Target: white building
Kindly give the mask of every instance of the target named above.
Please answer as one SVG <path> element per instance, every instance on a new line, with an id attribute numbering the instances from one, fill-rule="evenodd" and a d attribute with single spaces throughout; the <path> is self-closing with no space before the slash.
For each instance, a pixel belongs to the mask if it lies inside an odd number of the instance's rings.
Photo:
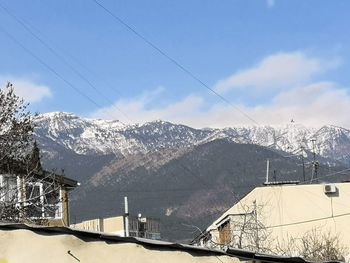
<path id="1" fill-rule="evenodd" d="M 126 221 L 124 216 L 119 216 L 115 217 L 103 218 L 88 220 L 75 224 L 71 224 L 70 227 L 77 229 L 88 231 L 100 232 L 124 236 L 126 235 Z M 160 222 L 158 219 L 142 217 L 136 217 L 128 216 L 128 236 L 133 237 L 140 237 L 150 239 L 159 240 L 161 239 L 160 228 Z"/>
<path id="2" fill-rule="evenodd" d="M 252 250 L 257 244 L 261 246 L 262 250 L 265 245 L 271 248 L 278 246 L 289 246 L 292 239 L 297 240 L 306 235 L 313 233 L 321 236 L 327 234 L 339 237 L 341 245 L 350 248 L 350 182 L 327 184 L 283 184 L 269 185 L 255 188 L 237 203 L 211 224 L 202 235 L 194 241 L 198 244 L 210 247 L 226 246 L 243 248 Z"/>

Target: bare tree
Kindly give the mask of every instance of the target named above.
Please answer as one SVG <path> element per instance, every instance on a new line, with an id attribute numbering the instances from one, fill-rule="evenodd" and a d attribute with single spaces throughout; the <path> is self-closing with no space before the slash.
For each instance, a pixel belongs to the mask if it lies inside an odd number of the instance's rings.
<path id="1" fill-rule="evenodd" d="M 244 213 L 238 217 L 234 218 L 231 222 L 233 228 L 231 228 L 232 241 L 235 241 L 231 245 L 238 248 L 242 249 L 246 249 L 257 252 L 266 252 L 270 251 L 270 245 L 271 247 L 269 236 L 270 238 L 271 232 L 266 227 L 263 222 L 264 222 L 262 211 L 263 211 L 263 205 L 257 205 L 256 201 L 254 201 L 252 206 L 242 206 Z"/>
<path id="2" fill-rule="evenodd" d="M 1 166 L 6 165 L 9 160 L 18 161 L 24 161 L 33 142 L 32 134 L 34 129 L 32 116 L 27 109 L 28 104 L 27 104 L 15 94 L 11 83 L 7 83 L 6 89 L 0 89 L 0 150 L 1 148 L 0 162 Z"/>
<path id="3" fill-rule="evenodd" d="M 257 252 L 271 252 L 271 238 L 270 240 L 271 231 L 265 227 L 262 211 L 263 206 L 255 202 L 250 206 L 241 204 L 242 213 L 236 214 L 229 214 L 225 220 L 218 229 L 219 234 L 215 239 L 215 236 L 210 236 L 210 242 L 206 242 L 212 247 L 217 247 L 221 248 L 226 247 L 236 248 L 249 250 Z"/>
<path id="4" fill-rule="evenodd" d="M 33 133 L 34 127 L 32 115 L 27 109 L 27 104 L 15 94 L 12 84 L 8 83 L 5 89 L 0 89 L 0 193 L 0 220 L 14 222 L 44 222 L 45 218 L 52 217 L 57 213 L 57 205 L 59 201 L 59 187 L 55 173 L 44 171 L 41 166 L 40 159 L 40 152 L 36 143 L 33 139 Z"/>
<path id="5" fill-rule="evenodd" d="M 290 237 L 282 244 L 277 244 L 273 253 L 288 256 L 299 256 L 309 260 L 316 261 L 330 261 L 335 260 L 340 261 L 344 261 L 345 257 L 348 253 L 348 248 L 341 244 L 340 238 L 338 233 L 332 233 L 332 232 L 314 228 L 298 238 L 294 237 Z"/>

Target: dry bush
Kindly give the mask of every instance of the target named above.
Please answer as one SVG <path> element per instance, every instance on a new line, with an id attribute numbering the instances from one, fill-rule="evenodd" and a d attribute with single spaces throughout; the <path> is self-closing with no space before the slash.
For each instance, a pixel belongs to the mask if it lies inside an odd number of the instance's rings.
<path id="1" fill-rule="evenodd" d="M 274 253 L 277 254 L 287 256 L 299 256 L 309 260 L 316 261 L 331 261 L 333 260 L 344 261 L 345 257 L 348 253 L 348 249 L 343 245 L 342 245 L 338 234 L 333 233 L 329 231 L 325 232 L 320 229 L 313 229 L 306 233 L 300 238 L 288 238 L 287 241 L 282 244 L 278 244 L 274 250 Z"/>

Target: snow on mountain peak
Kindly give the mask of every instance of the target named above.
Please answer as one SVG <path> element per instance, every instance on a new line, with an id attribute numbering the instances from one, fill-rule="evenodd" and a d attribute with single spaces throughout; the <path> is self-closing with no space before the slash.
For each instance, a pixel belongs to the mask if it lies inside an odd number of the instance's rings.
<path id="1" fill-rule="evenodd" d="M 311 139 L 316 138 L 316 152 L 324 157 L 344 161 L 350 161 L 350 131 L 340 127 L 329 125 L 318 128 L 309 128 L 297 123 L 291 123 L 275 126 L 230 127 L 222 129 L 209 128 L 205 129 L 195 129 L 187 126 L 159 120 L 142 124 L 126 125 L 116 120 L 87 119 L 79 117 L 71 113 L 59 112 L 53 112 L 37 116 L 35 120 L 36 128 L 35 132 L 38 140 L 51 141 L 80 154 L 107 154 L 126 155 L 141 152 L 146 152 L 166 147 L 182 148 L 200 144 L 214 140 L 224 138 L 239 143 L 257 144 L 275 149 L 293 153 L 300 153 L 302 147 L 310 153 L 314 148 Z"/>

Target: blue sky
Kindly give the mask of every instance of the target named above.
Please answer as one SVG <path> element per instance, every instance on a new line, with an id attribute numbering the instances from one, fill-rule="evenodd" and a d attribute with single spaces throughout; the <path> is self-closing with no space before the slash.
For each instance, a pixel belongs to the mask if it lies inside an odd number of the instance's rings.
<path id="1" fill-rule="evenodd" d="M 129 24 L 149 40 L 187 68 L 201 80 L 260 124 L 283 124 L 293 119 L 298 123 L 310 126 L 329 124 L 339 125 L 350 128 L 350 121 L 347 111 L 350 107 L 350 84 L 349 65 L 350 37 L 348 33 L 350 1 L 289 1 L 285 0 L 219 1 L 192 0 L 182 1 L 120 1 L 98 0 L 102 4 Z M 34 1 L 1 0 L 0 4 L 21 20 L 56 52 L 60 54 L 60 59 L 53 54 L 0 7 L 0 82 L 12 81 L 19 94 L 31 103 L 31 110 L 35 112 L 66 111 L 82 116 L 110 119 L 119 119 L 124 122 L 141 122 L 162 119 L 198 127 L 219 127 L 254 124 L 253 122 L 214 95 L 116 21 L 91 0 L 69 1 Z M 13 40 L 9 34 L 78 90 L 73 89 L 34 58 Z M 74 72 L 78 72 L 99 91 L 94 89 Z M 93 102 L 83 97 L 88 96 Z"/>

